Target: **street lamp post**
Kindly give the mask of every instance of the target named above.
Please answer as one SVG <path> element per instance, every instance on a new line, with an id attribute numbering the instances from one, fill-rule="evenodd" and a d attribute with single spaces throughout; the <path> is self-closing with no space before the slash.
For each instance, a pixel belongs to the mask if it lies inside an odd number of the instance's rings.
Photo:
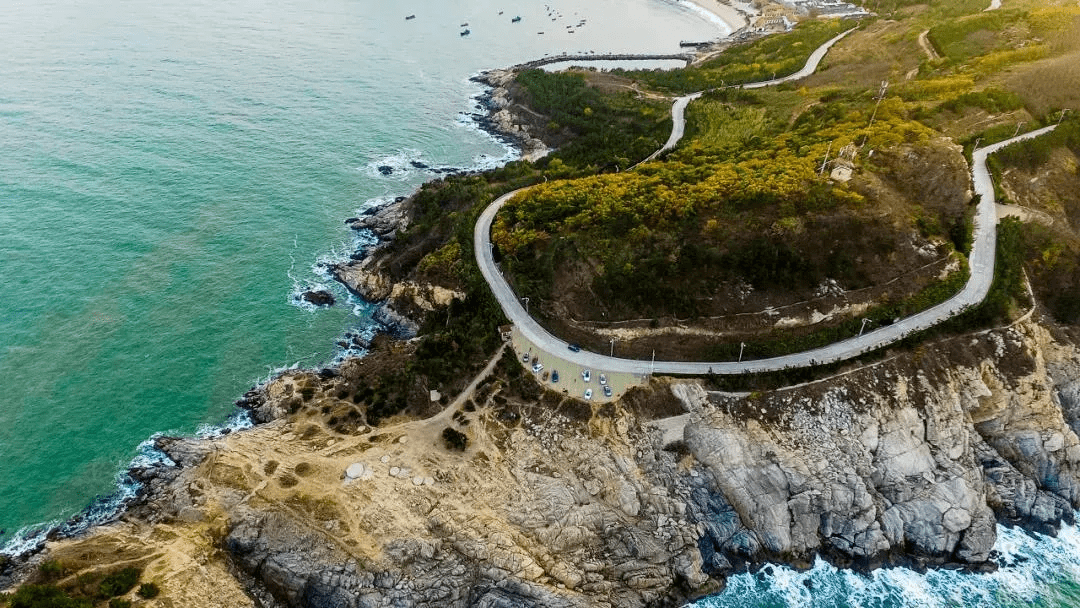
<path id="1" fill-rule="evenodd" d="M 1021 126 L 1026 123 L 1022 121 L 1018 123 L 1013 137 L 1017 136 L 1021 127 Z"/>
<path id="2" fill-rule="evenodd" d="M 1065 113 L 1069 111 L 1069 109 L 1065 108 L 1061 110 L 1057 124 L 1060 124 L 1064 117 Z"/>
<path id="3" fill-rule="evenodd" d="M 858 335 L 860 336 L 863 334 L 866 324 L 871 321 L 869 318 L 863 318 L 862 320 L 862 324 Z"/>
<path id="4" fill-rule="evenodd" d="M 611 347 L 610 351 L 609 356 L 613 357 L 613 349 L 615 341 L 615 339 L 611 337 L 610 342 Z"/>
<path id="5" fill-rule="evenodd" d="M 740 350 L 738 358 L 738 362 L 742 363 L 741 362 L 741 360 L 743 355 L 743 351 L 745 347 L 745 342 L 740 342 Z"/>
<path id="6" fill-rule="evenodd" d="M 529 311 L 529 297 L 525 296 L 527 297 L 522 297 L 523 302 L 524 301 L 526 309 L 526 312 L 528 315 Z"/>

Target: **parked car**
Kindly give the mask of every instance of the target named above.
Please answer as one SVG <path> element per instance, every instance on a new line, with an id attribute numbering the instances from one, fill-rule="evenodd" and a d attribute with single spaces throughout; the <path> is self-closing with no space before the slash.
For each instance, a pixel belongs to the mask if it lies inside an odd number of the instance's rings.
<path id="1" fill-rule="evenodd" d="M 542 369 L 543 371 L 543 365 L 538 362 L 533 365 L 532 370 L 535 373 L 539 373 Z"/>
<path id="2" fill-rule="evenodd" d="M 606 385 L 607 383 L 606 375 L 602 373 L 599 376 L 599 383 L 602 385 Z"/>
<path id="3" fill-rule="evenodd" d="M 585 382 L 587 383 L 591 381 L 591 374 L 590 370 L 586 369 L 584 369 L 581 374 L 584 381 Z"/>
<path id="4" fill-rule="evenodd" d="M 575 343 L 572 343 L 568 344 L 568 349 L 573 352 L 579 352 L 581 349 L 579 345 Z"/>
<path id="5" fill-rule="evenodd" d="M 611 397 L 612 395 L 612 390 L 610 386 L 608 385 L 604 385 L 603 388 L 603 393 L 605 397 Z"/>
<path id="6" fill-rule="evenodd" d="M 551 376 L 551 382 L 554 383 L 558 383 L 559 379 L 559 374 L 557 370 L 553 370 Z"/>
<path id="7" fill-rule="evenodd" d="M 527 363 L 530 359 L 530 354 L 526 352 L 522 356 L 522 361 Z"/>
<path id="8" fill-rule="evenodd" d="M 585 400 L 591 400 L 592 396 L 592 389 L 591 388 L 585 390 L 584 395 Z"/>

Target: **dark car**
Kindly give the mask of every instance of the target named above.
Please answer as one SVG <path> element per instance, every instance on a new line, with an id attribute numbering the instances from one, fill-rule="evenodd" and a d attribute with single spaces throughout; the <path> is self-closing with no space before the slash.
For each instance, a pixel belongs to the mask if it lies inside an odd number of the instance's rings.
<path id="1" fill-rule="evenodd" d="M 558 383 L 559 379 L 559 375 L 557 370 L 553 370 L 551 376 L 551 382 L 554 383 Z"/>
<path id="2" fill-rule="evenodd" d="M 574 343 L 572 343 L 568 345 L 568 349 L 573 352 L 578 352 L 582 349 L 581 348 L 578 344 Z"/>

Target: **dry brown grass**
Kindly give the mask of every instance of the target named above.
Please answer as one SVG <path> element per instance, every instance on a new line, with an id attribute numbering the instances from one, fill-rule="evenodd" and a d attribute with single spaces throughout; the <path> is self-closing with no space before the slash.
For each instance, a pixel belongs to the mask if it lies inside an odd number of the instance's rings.
<path id="1" fill-rule="evenodd" d="M 1004 86 L 1020 95 L 1034 114 L 1042 114 L 1060 108 L 1071 108 L 1075 111 L 1080 111 L 1080 49 L 1064 55 L 1049 58 L 1015 68 L 1002 77 Z"/>

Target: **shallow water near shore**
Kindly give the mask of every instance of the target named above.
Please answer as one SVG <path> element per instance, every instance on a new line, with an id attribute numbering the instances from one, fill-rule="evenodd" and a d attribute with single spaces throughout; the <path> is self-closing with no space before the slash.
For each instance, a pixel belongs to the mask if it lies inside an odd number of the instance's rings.
<path id="1" fill-rule="evenodd" d="M 20 529 L 69 516 L 116 488 L 116 475 L 135 456 L 138 444 L 155 432 L 193 433 L 199 425 L 224 423 L 242 392 L 280 367 L 324 365 L 338 355 L 333 342 L 348 329 L 370 327 L 370 306 L 351 300 L 317 265 L 354 251 L 357 238 L 342 222 L 370 202 L 407 194 L 436 173 L 413 166 L 466 168 L 495 166 L 513 158 L 515 152 L 481 132 L 467 116 L 481 87 L 467 80 L 475 72 L 561 52 L 679 52 L 679 39 L 718 36 L 717 25 L 665 0 L 546 0 L 560 15 L 549 17 L 542 2 L 511 3 L 480 0 L 457 3 L 346 1 L 258 3 L 201 0 L 46 2 L 12 1 L 0 7 L 0 198 L 0 373 L 4 386 L 0 412 L 0 546 Z M 327 310 L 299 304 L 299 293 L 315 286 L 333 290 L 340 303 Z M 565 32 L 534 35 L 541 22 Z M 459 36 L 462 22 L 469 22 L 470 36 Z"/>

